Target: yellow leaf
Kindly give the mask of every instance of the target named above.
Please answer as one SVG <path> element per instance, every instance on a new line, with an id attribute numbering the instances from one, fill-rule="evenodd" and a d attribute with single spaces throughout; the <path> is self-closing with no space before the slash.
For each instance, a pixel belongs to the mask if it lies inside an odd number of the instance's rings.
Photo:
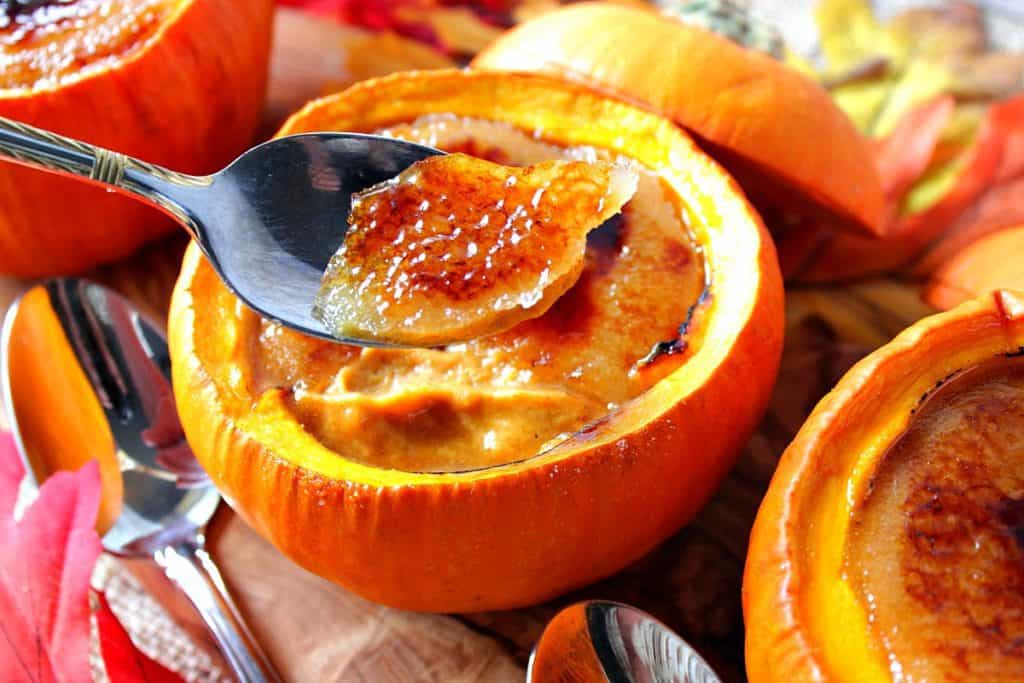
<path id="1" fill-rule="evenodd" d="M 838 106 L 848 115 L 862 133 L 870 135 L 872 131 L 872 127 L 885 101 L 891 87 L 890 80 L 868 80 L 852 82 L 832 89 L 831 93 Z"/>
<path id="2" fill-rule="evenodd" d="M 892 86 L 883 104 L 870 128 L 870 134 L 875 137 L 883 137 L 893 130 L 902 116 L 916 105 L 947 91 L 951 81 L 951 76 L 947 68 L 924 59 L 912 59 L 903 71 L 899 78 Z"/>
<path id="3" fill-rule="evenodd" d="M 855 67 L 860 63 L 878 55 L 880 27 L 867 0 L 822 0 L 815 12 L 819 30 L 822 48 L 830 73 L 839 73 Z"/>
<path id="4" fill-rule="evenodd" d="M 965 156 L 960 156 L 937 167 L 929 170 L 911 189 L 904 198 L 900 208 L 900 214 L 905 216 L 919 213 L 930 208 L 939 202 L 955 184 L 965 166 L 966 160 Z"/>

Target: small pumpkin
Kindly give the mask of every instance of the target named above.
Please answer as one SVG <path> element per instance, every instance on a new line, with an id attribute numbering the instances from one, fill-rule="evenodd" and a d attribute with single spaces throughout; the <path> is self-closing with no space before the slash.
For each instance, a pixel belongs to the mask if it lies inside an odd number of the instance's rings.
<path id="1" fill-rule="evenodd" d="M 5 66 L 0 79 L 0 115 L 117 150 L 182 172 L 209 173 L 221 167 L 251 144 L 261 115 L 266 85 L 273 5 L 271 0 L 125 0 L 106 2 L 56 2 L 4 3 L 0 20 L 0 50 Z M 149 239 L 174 229 L 172 223 L 158 212 L 135 201 L 77 181 L 6 163 L 0 165 L 0 273 L 28 276 L 74 272 L 127 255 Z"/>
<path id="2" fill-rule="evenodd" d="M 885 221 L 885 201 L 870 145 L 822 87 L 805 75 L 762 52 L 744 46 L 708 29 L 655 9 L 604 2 L 583 2 L 543 15 L 507 32 L 472 60 L 472 68 L 545 73 L 580 81 L 602 91 L 661 112 L 693 133 L 701 145 L 736 177 L 758 208 L 837 222 L 860 233 L 879 234 Z M 746 29 L 742 37 L 759 34 L 752 29 Z"/>
<path id="3" fill-rule="evenodd" d="M 296 563 L 377 602 L 417 610 L 468 612 L 532 604 L 611 574 L 642 555 L 692 517 L 723 478 L 763 411 L 777 371 L 782 337 L 782 281 L 770 237 L 732 180 L 668 120 L 567 82 L 539 76 L 443 70 L 403 73 L 362 83 L 308 105 L 286 122 L 281 135 L 316 130 L 381 131 L 507 163 L 530 163 L 525 156 L 627 156 L 642 170 L 637 193 L 618 219 L 591 234 L 581 279 L 545 314 L 502 333 L 442 349 L 359 349 L 308 338 L 261 319 L 230 295 L 194 246 L 189 248 L 173 298 L 169 326 L 175 393 L 185 432 L 199 460 L 237 511 Z"/>
<path id="4" fill-rule="evenodd" d="M 854 366 L 818 405 L 782 457 L 753 527 L 743 586 L 747 668 L 751 683 L 806 681 L 1012 681 L 1024 677 L 1024 660 L 1020 648 L 1024 554 L 1020 534 L 1024 496 L 1020 464 L 1024 414 L 1024 293 L 1000 290 L 920 321 Z"/>

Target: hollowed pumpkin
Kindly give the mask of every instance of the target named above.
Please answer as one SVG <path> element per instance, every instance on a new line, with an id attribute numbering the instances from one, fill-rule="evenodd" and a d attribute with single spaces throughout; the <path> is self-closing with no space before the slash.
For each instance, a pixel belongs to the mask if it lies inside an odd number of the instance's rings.
<path id="1" fill-rule="evenodd" d="M 76 0 L 69 2 L 37 2 L 19 10 L 18 3 L 4 3 L 0 15 L 0 54 L 5 65 L 0 78 L 0 115 L 76 137 L 185 172 L 210 173 L 225 164 L 252 142 L 264 100 L 273 4 L 271 0 L 119 0 L 115 2 Z M 159 212 L 106 190 L 4 162 L 0 168 L 0 272 L 22 276 L 73 272 L 123 257 L 148 240 L 174 228 Z"/>
<path id="2" fill-rule="evenodd" d="M 925 318 L 852 368 L 814 411 L 783 456 L 754 525 L 744 580 L 747 667 L 751 683 L 806 681 L 1017 681 L 1024 677 L 1024 591 L 1024 512 L 1024 408 L 1024 295 L 1003 290 L 969 301 L 949 312 Z"/>
<path id="3" fill-rule="evenodd" d="M 262 320 L 230 295 L 194 246 L 187 254 L 171 307 L 170 336 L 176 398 L 188 439 L 199 459 L 234 507 L 262 534 L 299 564 L 378 602 L 418 610 L 463 611 L 505 608 L 537 602 L 612 573 L 643 554 L 693 516 L 724 475 L 764 409 L 777 370 L 782 336 L 782 292 L 775 254 L 761 223 L 731 179 L 669 121 L 566 82 L 536 76 L 450 71 L 405 73 L 370 81 L 309 105 L 290 119 L 280 134 L 317 130 L 386 131 L 396 135 L 517 165 L 555 157 L 632 159 L 640 170 L 639 190 L 616 221 L 590 234 L 581 279 L 546 313 L 499 334 L 440 349 L 360 349 L 307 338 Z"/>
<path id="4" fill-rule="evenodd" d="M 1024 290 L 1024 225 L 985 235 L 969 244 L 949 259 L 933 274 L 923 294 L 924 299 L 933 306 L 942 309 L 949 309 L 966 300 L 997 289 L 1015 289 Z"/>
<path id="5" fill-rule="evenodd" d="M 666 115 L 693 133 L 705 149 L 734 175 L 759 209 L 822 218 L 872 234 L 880 233 L 885 219 L 885 201 L 870 145 L 822 87 L 804 75 L 768 55 L 739 45 L 727 38 L 649 8 L 588 1 L 548 13 L 508 31 L 472 60 L 474 68 L 551 74 L 577 80 L 631 102 L 638 102 Z"/>

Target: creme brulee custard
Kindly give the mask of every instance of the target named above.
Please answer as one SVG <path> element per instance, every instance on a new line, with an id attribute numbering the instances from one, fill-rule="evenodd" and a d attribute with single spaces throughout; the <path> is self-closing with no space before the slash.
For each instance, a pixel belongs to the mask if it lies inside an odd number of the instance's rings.
<path id="1" fill-rule="evenodd" d="M 523 167 L 510 167 L 459 153 L 427 157 L 394 178 L 353 196 L 345 240 L 326 270 L 312 313 L 336 336 L 416 346 L 435 346 L 468 340 L 509 329 L 521 321 L 541 315 L 576 282 L 583 268 L 587 233 L 618 212 L 636 191 L 637 173 L 628 162 L 550 160 Z"/>
<path id="2" fill-rule="evenodd" d="M 966 371 L 951 380 L 926 400 L 903 435 L 886 454 L 872 482 L 872 489 L 855 515 L 847 551 L 846 571 L 867 611 L 874 642 L 881 643 L 894 681 L 909 683 L 1007 682 L 1024 680 L 1024 467 L 1024 359 L 999 359 Z"/>
<path id="3" fill-rule="evenodd" d="M 576 283 L 541 316 L 525 320 L 506 331 L 439 349 L 371 349 L 338 344 L 298 334 L 261 318 L 233 300 L 225 288 L 216 290 L 222 299 L 196 310 L 196 326 L 209 327 L 220 311 L 234 311 L 224 344 L 196 349 L 210 367 L 218 367 L 224 391 L 278 397 L 308 432 L 341 457 L 379 467 L 418 471 L 453 471 L 479 468 L 531 457 L 563 435 L 571 434 L 637 396 L 679 367 L 700 344 L 699 335 L 679 343 L 681 325 L 706 288 L 703 260 L 688 231 L 686 212 L 657 174 L 639 165 L 636 193 L 617 216 L 589 234 L 583 269 Z M 612 155 L 601 149 L 560 147 L 504 123 L 434 114 L 379 132 L 517 167 L 553 159 L 612 161 Z"/>
<path id="4" fill-rule="evenodd" d="M 175 4 L 169 0 L 33 0 L 29 2 L 13 0 L 0 0 L 0 89 L 30 88 L 51 85 L 69 76 L 83 74 L 124 56 L 144 45 L 155 33 Z"/>

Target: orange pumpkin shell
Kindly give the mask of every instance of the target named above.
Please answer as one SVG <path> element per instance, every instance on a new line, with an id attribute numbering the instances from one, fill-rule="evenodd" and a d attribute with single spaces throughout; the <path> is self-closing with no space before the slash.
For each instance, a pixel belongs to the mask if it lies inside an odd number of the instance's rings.
<path id="1" fill-rule="evenodd" d="M 97 5 L 84 17 L 73 17 L 38 28 L 39 38 L 30 31 L 17 42 L 4 46 L 5 56 L 13 63 L 37 41 L 47 41 L 40 54 L 67 54 L 83 67 L 69 69 L 63 60 L 46 61 L 40 71 L 24 67 L 17 78 L 7 78 L 0 90 L 0 115 L 113 149 L 186 173 L 209 173 L 219 169 L 252 143 L 264 102 L 273 9 L 272 0 L 125 0 L 113 6 L 114 15 L 103 18 Z M 0 165 L 0 272 L 24 277 L 75 272 L 125 256 L 150 239 L 174 229 L 172 222 L 155 210 L 129 199 L 74 180 L 7 163 Z M 89 44 L 104 39 L 102 59 L 89 56 Z"/>
<path id="2" fill-rule="evenodd" d="M 690 228 L 701 247 L 711 289 L 687 333 L 695 348 L 662 380 L 603 419 L 539 455 L 524 453 L 516 462 L 466 471 L 419 472 L 368 465 L 330 450 L 298 422 L 277 391 L 256 395 L 249 383 L 230 380 L 236 360 L 247 318 L 194 247 L 188 251 L 171 307 L 170 336 L 175 391 L 183 426 L 195 453 L 232 505 L 263 535 L 297 563 L 372 600 L 403 608 L 433 611 L 470 611 L 507 608 L 538 602 L 613 573 L 642 555 L 692 517 L 714 491 L 762 414 L 777 371 L 782 339 L 782 288 L 775 253 L 761 222 L 730 178 L 669 121 L 569 83 L 536 76 L 455 71 L 404 73 L 363 83 L 307 106 L 286 123 L 281 135 L 311 130 L 373 131 L 437 112 L 502 122 L 562 145 L 593 145 L 627 157 L 656 172 L 691 215 Z M 305 340 L 310 353 L 316 354 L 315 340 Z"/>

